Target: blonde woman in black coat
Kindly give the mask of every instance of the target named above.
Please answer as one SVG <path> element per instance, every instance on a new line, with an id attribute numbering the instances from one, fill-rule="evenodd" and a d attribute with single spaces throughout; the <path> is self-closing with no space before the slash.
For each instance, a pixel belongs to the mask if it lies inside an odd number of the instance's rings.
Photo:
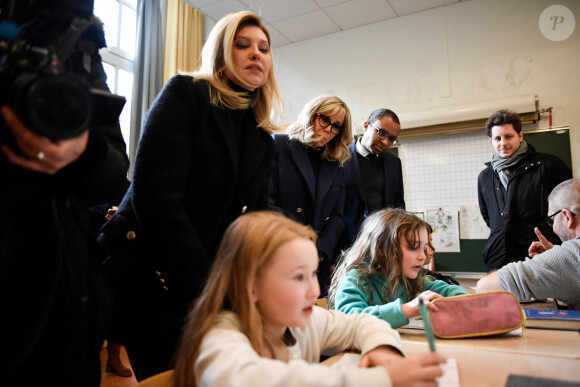
<path id="1" fill-rule="evenodd" d="M 113 253 L 110 263 L 116 291 L 118 323 L 115 327 L 118 339 L 126 346 L 132 366 L 138 380 L 171 368 L 171 359 L 179 338 L 181 327 L 190 306 L 202 289 L 224 230 L 235 218 L 246 212 L 267 207 L 268 180 L 275 147 L 270 136 L 276 125 L 269 119 L 272 108 L 280 111 L 281 102 L 273 70 L 269 33 L 255 13 L 240 12 L 225 16 L 215 25 L 202 51 L 202 66 L 193 76 L 179 75 L 172 78 L 160 93 L 146 118 L 136 157 L 134 179 L 116 214 L 103 228 L 102 243 Z"/>
<path id="2" fill-rule="evenodd" d="M 345 222 L 343 213 L 345 196 L 344 177 L 344 164 L 350 157 L 348 146 L 352 141 L 351 116 L 347 104 L 334 95 L 322 95 L 308 102 L 303 108 L 296 121 L 288 127 L 287 134 L 275 134 L 276 153 L 270 183 L 269 200 L 272 208 L 280 209 L 288 215 L 303 224 L 312 226 L 318 236 L 317 247 L 320 260 L 318 272 L 321 295 L 325 296 L 329 285 L 331 270 L 335 262 L 335 250 L 345 226 Z"/>

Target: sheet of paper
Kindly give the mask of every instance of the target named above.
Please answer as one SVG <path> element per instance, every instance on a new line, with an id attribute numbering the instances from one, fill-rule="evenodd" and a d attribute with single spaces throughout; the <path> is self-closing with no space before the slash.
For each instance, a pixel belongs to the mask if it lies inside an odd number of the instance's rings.
<path id="1" fill-rule="evenodd" d="M 501 336 L 523 336 L 523 327 L 521 327 L 519 328 L 505 333 L 498 335 Z"/>
<path id="2" fill-rule="evenodd" d="M 402 328 L 421 329 L 425 329 L 424 323 L 423 319 L 419 316 L 417 316 L 409 318 L 409 323 L 406 325 L 399 327 Z"/>
<path id="3" fill-rule="evenodd" d="M 460 252 L 459 229 L 459 208 L 455 207 L 444 207 L 442 208 L 425 210 L 425 219 L 431 226 L 433 230 L 432 237 L 432 242 L 436 252 Z"/>
<path id="4" fill-rule="evenodd" d="M 490 231 L 481 214 L 479 206 L 460 206 L 459 222 L 460 226 L 460 239 L 489 239 Z"/>
<path id="5" fill-rule="evenodd" d="M 447 362 L 441 366 L 443 371 L 443 376 L 437 379 L 438 385 L 440 387 L 460 387 L 458 369 L 456 359 L 447 359 Z M 332 365 L 332 367 L 357 367 L 360 361 L 360 354 L 350 353 L 346 353 L 341 359 Z"/>
<path id="6" fill-rule="evenodd" d="M 443 376 L 437 379 L 438 385 L 440 387 L 459 387 L 460 385 L 458 369 L 456 359 L 453 358 L 449 359 L 448 358 L 446 363 L 442 365 L 443 372 Z"/>

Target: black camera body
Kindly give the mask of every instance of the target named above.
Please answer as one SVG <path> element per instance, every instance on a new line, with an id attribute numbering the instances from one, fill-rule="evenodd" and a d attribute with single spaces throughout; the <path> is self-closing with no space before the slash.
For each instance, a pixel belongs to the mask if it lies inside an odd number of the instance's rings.
<path id="1" fill-rule="evenodd" d="M 84 33 L 90 28 L 94 28 L 94 17 L 92 17 L 92 0 L 90 2 L 90 13 L 87 1 L 75 3 L 68 0 L 60 0 L 62 6 L 60 10 L 56 0 L 48 1 L 52 5 L 33 0 L 0 0 L 0 14 L 4 20 L 0 20 L 0 104 L 11 106 L 30 129 L 53 140 L 77 137 L 92 124 L 112 124 L 116 123 L 125 102 L 125 98 L 95 89 L 90 89 L 87 82 L 79 75 L 67 69 L 66 63 Z M 69 3 L 78 6 L 84 4 L 84 9 L 71 9 Z"/>

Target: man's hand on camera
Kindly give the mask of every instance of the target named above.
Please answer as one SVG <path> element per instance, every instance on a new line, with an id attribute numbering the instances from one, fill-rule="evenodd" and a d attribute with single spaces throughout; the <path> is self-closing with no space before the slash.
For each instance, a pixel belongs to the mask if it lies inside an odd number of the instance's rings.
<path id="1" fill-rule="evenodd" d="M 77 160 L 84 152 L 88 143 L 89 133 L 87 130 L 77 137 L 63 140 L 53 141 L 28 129 L 16 115 L 11 108 L 4 106 L 0 109 L 7 127 L 9 128 L 21 154 L 18 153 L 5 144 L 0 145 L 0 148 L 8 161 L 23 168 L 42 173 L 53 175 L 61 169 Z"/>

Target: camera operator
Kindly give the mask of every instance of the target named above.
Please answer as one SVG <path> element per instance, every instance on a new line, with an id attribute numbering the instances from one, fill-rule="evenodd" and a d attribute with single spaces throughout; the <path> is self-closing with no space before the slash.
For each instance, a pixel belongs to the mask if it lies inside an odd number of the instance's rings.
<path id="1" fill-rule="evenodd" d="M 0 385 L 85 386 L 100 386 L 100 351 L 110 318 L 110 298 L 100 271 L 105 255 L 93 237 L 89 225 L 89 207 L 97 204 L 113 202 L 123 195 L 127 182 L 126 177 L 128 162 L 117 116 L 108 124 L 93 119 L 77 133 L 65 133 L 57 138 L 46 135 L 30 124 L 31 118 L 18 104 L 2 99 L 0 122 L 0 290 L 3 325 L 3 354 L 0 363 Z M 93 0 L 0 0 L 1 15 L 14 15 L 15 23 L 24 26 L 18 37 L 43 36 L 48 46 L 68 31 L 73 21 L 89 21 L 90 26 L 71 45 L 70 55 L 63 59 L 64 78 L 79 78 L 89 87 L 108 91 L 105 73 L 97 50 L 105 45 L 103 27 L 92 14 Z M 29 25 L 41 25 L 40 31 L 26 31 Z M 66 104 L 67 100 L 51 101 L 58 106 Z M 9 92 L 2 86 L 0 94 Z"/>

